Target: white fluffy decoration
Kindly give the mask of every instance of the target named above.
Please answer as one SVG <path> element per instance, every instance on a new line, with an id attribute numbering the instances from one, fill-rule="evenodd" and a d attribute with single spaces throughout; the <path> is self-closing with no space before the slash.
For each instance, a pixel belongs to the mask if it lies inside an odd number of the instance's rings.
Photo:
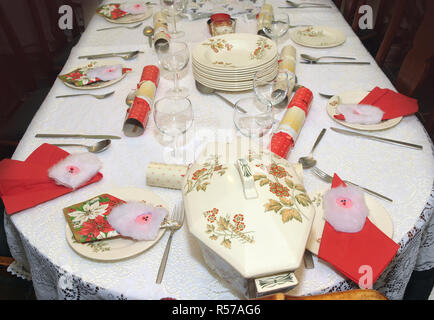
<path id="1" fill-rule="evenodd" d="M 336 231 L 351 233 L 353 233 L 361 231 L 365 223 L 369 211 L 364 198 L 364 193 L 360 188 L 353 186 L 341 186 L 329 190 L 325 193 L 323 198 L 324 218 L 333 226 Z M 347 201 L 347 206 L 339 205 L 339 202 L 343 199 Z"/>
<path id="2" fill-rule="evenodd" d="M 147 6 L 141 3 L 122 3 L 119 7 L 119 9 L 126 12 L 130 14 L 141 14 L 146 12 L 147 10 Z"/>
<path id="3" fill-rule="evenodd" d="M 123 236 L 132 238 L 138 240 L 143 240 L 150 241 L 155 239 L 159 233 L 160 227 L 164 219 L 168 214 L 167 210 L 161 207 L 157 207 L 140 202 L 131 201 L 124 204 L 114 207 L 107 217 L 109 223 L 117 232 Z M 141 217 L 147 217 L 147 221 L 142 220 Z"/>
<path id="4" fill-rule="evenodd" d="M 96 155 L 86 152 L 82 153 L 71 154 L 48 169 L 48 175 L 50 178 L 55 180 L 56 184 L 62 185 L 74 189 L 85 183 L 95 176 L 103 165 Z"/>
<path id="5" fill-rule="evenodd" d="M 380 123 L 383 117 L 384 113 L 380 108 L 371 105 L 345 104 L 340 104 L 337 108 L 338 113 L 343 114 L 346 122 L 350 123 L 363 124 L 375 124 Z"/>
<path id="6" fill-rule="evenodd" d="M 95 79 L 97 78 L 103 81 L 108 81 L 117 79 L 121 77 L 122 75 L 122 65 L 114 65 L 110 66 L 103 66 L 94 68 L 87 71 L 86 76 L 90 79 Z"/>

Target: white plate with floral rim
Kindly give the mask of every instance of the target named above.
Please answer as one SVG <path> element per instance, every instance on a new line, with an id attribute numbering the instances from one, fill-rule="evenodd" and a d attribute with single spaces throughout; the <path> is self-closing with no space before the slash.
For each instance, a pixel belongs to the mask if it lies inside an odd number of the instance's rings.
<path id="1" fill-rule="evenodd" d="M 121 77 L 113 80 L 107 81 L 101 81 L 91 84 L 81 86 L 77 86 L 73 84 L 69 83 L 58 77 L 62 82 L 66 86 L 73 89 L 82 90 L 90 90 L 104 88 L 110 86 L 119 82 L 126 77 L 126 75 L 131 71 L 127 71 L 122 73 Z M 78 69 L 84 73 L 91 69 L 91 68 L 100 67 L 106 66 L 119 65 L 119 62 L 115 61 L 111 62 L 106 60 L 103 65 L 101 62 L 91 62 L 85 66 L 81 66 L 77 67 L 70 71 L 64 74 L 70 73 Z M 121 68 L 125 68 L 124 66 Z"/>
<path id="2" fill-rule="evenodd" d="M 107 17 L 104 17 L 105 20 L 112 23 L 117 24 L 128 24 L 143 21 L 147 19 L 153 15 L 153 9 L 151 6 L 147 6 L 147 10 L 145 13 L 137 14 L 129 14 L 125 16 L 121 17 L 117 19 L 111 19 Z"/>
<path id="3" fill-rule="evenodd" d="M 218 68 L 216 61 L 226 65 L 232 65 L 232 70 L 243 70 L 260 66 L 272 60 L 278 53 L 275 43 L 269 39 L 265 37 L 253 34 L 239 33 L 233 33 L 212 37 L 202 42 L 195 47 L 192 52 L 192 56 L 194 60 L 202 65 L 212 69 L 218 69 L 227 70 L 227 67 Z"/>
<path id="4" fill-rule="evenodd" d="M 258 71 L 258 70 L 262 70 L 267 68 L 278 61 L 278 56 L 276 55 L 275 57 L 263 64 L 250 68 L 241 69 L 237 69 L 236 66 L 230 63 L 226 63 L 222 61 L 217 61 L 213 62 L 214 67 L 210 67 L 202 64 L 194 59 L 192 59 L 192 64 L 201 69 L 215 73 L 221 75 L 228 75 L 241 74 L 254 73 Z"/>
<path id="5" fill-rule="evenodd" d="M 342 44 L 346 41 L 346 35 L 341 31 L 330 27 L 324 26 L 309 26 L 307 27 L 297 28 L 291 31 L 290 36 L 293 41 L 298 44 L 303 46 L 315 48 L 328 48 L 338 46 Z"/>
<path id="6" fill-rule="evenodd" d="M 161 238 L 164 234 L 166 229 L 160 229 L 160 230 L 155 240 L 151 241 L 140 241 L 124 238 L 115 238 L 106 240 L 102 240 L 88 243 L 80 243 L 76 241 L 68 224 L 66 224 L 66 239 L 71 248 L 80 255 L 93 260 L 110 262 L 108 261 L 117 261 L 133 257 L 142 253 L 154 246 Z M 135 188 L 124 188 L 120 189 L 116 189 L 106 192 L 125 201 L 144 201 L 155 206 L 160 205 L 165 208 L 170 212 L 169 207 L 164 200 L 149 189 L 145 188 L 141 189 Z"/>
<path id="7" fill-rule="evenodd" d="M 353 129 L 365 131 L 375 131 L 388 129 L 397 125 L 401 121 L 403 117 L 396 118 L 382 121 L 377 124 L 363 124 L 349 123 L 343 120 L 339 120 L 333 117 L 338 114 L 337 109 L 338 104 L 357 104 L 370 92 L 366 91 L 349 91 L 347 92 L 343 92 L 330 98 L 327 104 L 326 109 L 329 116 L 335 121 L 342 125 Z"/>
<path id="8" fill-rule="evenodd" d="M 217 81 L 225 83 L 229 82 L 236 83 L 246 81 L 252 81 L 256 73 L 249 74 L 245 75 L 239 74 L 241 75 L 223 76 L 217 76 L 215 75 L 197 68 L 193 65 L 192 68 L 194 73 L 200 75 L 204 78 L 213 81 Z M 268 68 L 264 70 L 260 70 L 257 72 L 260 72 L 265 75 L 276 74 L 278 70 L 278 65 L 277 60 L 275 63 Z"/>
<path id="9" fill-rule="evenodd" d="M 325 223 L 325 219 L 323 217 L 323 196 L 327 190 L 322 190 L 324 191 L 317 192 L 310 196 L 316 212 L 308 240 L 305 248 L 317 256 L 318 253 Z M 370 196 L 365 195 L 366 204 L 369 210 L 368 216 L 369 220 L 385 234 L 392 239 L 394 228 L 392 219 L 390 215 L 382 205 L 377 200 Z"/>

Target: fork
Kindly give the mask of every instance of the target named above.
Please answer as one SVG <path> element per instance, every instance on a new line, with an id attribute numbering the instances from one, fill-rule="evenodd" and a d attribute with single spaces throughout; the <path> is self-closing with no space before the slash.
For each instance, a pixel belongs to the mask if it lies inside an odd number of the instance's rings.
<path id="1" fill-rule="evenodd" d="M 120 26 L 110 27 L 98 29 L 95 31 L 100 31 L 113 29 L 122 28 L 131 29 L 135 29 L 141 26 L 144 23 L 139 23 L 139 24 L 132 26 Z"/>
<path id="2" fill-rule="evenodd" d="M 98 94 L 78 94 L 64 95 L 56 96 L 56 98 L 76 97 L 79 96 L 91 96 L 97 99 L 103 99 L 108 97 L 115 93 L 115 91 L 110 92 L 105 94 L 96 95 Z"/>
<path id="3" fill-rule="evenodd" d="M 333 179 L 332 177 L 323 171 L 316 167 L 313 167 L 312 170 L 315 174 L 323 180 L 329 183 L 332 183 Z M 346 180 L 343 181 L 346 183 L 355 186 L 359 187 L 368 193 L 388 201 L 393 202 L 393 200 L 378 193 L 366 188 L 360 186 L 356 184 Z"/>
<path id="4" fill-rule="evenodd" d="M 174 223 L 168 228 L 171 231 L 163 256 L 158 272 L 156 283 L 159 284 L 163 281 L 162 280 L 166 266 L 168 257 L 173 236 L 175 231 L 176 231 L 182 227 L 184 218 L 184 207 L 182 199 L 178 204 L 175 205 L 170 221 L 171 219 Z"/>

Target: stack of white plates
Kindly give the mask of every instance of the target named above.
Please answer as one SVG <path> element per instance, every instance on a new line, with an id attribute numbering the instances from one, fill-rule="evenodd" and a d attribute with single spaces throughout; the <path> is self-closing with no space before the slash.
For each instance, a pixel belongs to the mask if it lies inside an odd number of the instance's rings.
<path id="1" fill-rule="evenodd" d="M 278 52 L 275 43 L 269 39 L 265 37 L 253 34 L 234 33 L 217 36 L 210 38 L 196 46 L 192 52 L 192 60 L 193 72 L 195 80 L 208 87 L 219 90 L 228 91 L 241 91 L 253 89 L 253 78 L 256 72 L 261 72 L 269 75 L 270 80 L 274 78 L 278 72 Z"/>

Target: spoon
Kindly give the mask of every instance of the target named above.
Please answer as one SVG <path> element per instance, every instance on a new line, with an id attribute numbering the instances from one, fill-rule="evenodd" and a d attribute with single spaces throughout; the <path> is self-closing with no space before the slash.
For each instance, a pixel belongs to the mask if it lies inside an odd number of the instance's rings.
<path id="1" fill-rule="evenodd" d="M 113 29 L 122 28 L 131 29 L 135 29 L 141 26 L 144 23 L 139 23 L 139 24 L 132 26 L 119 26 L 104 28 L 98 29 L 95 31 L 100 31 Z"/>
<path id="2" fill-rule="evenodd" d="M 61 147 L 68 146 L 79 146 L 87 148 L 88 151 L 92 153 L 98 153 L 104 151 L 109 148 L 111 144 L 111 140 L 107 139 L 108 140 L 102 140 L 93 145 L 89 146 L 80 144 L 55 144 L 53 145 Z"/>
<path id="3" fill-rule="evenodd" d="M 56 98 L 76 97 L 79 96 L 91 96 L 97 99 L 103 99 L 108 97 L 115 93 L 115 91 L 113 91 L 108 93 L 99 95 L 93 94 L 80 94 L 68 95 L 64 95 L 56 96 Z"/>
<path id="4" fill-rule="evenodd" d="M 136 90 L 132 89 L 134 90 L 131 90 L 129 94 L 127 95 L 126 99 L 126 103 L 130 108 L 133 103 L 136 96 Z"/>
<path id="5" fill-rule="evenodd" d="M 299 158 L 298 162 L 302 164 L 303 169 L 308 169 L 316 165 L 317 161 L 313 158 L 312 154 L 316 147 L 317 146 L 324 135 L 326 131 L 326 130 L 324 127 L 319 135 L 316 140 L 313 146 L 311 151 L 308 156 L 303 157 Z"/>
<path id="6" fill-rule="evenodd" d="M 230 101 L 221 95 L 214 89 L 207 87 L 197 81 L 195 81 L 196 87 L 199 91 L 200 92 L 204 94 L 213 94 L 219 97 L 220 98 L 233 108 L 235 108 L 235 105 Z M 237 108 L 244 113 L 246 113 L 247 112 L 243 109 L 239 107 Z"/>
<path id="7" fill-rule="evenodd" d="M 300 54 L 300 57 L 304 59 L 305 60 L 316 62 L 323 58 L 332 58 L 343 59 L 354 60 L 357 58 L 350 57 L 332 56 L 328 56 L 314 57 L 307 54 Z"/>
<path id="8" fill-rule="evenodd" d="M 154 29 L 150 26 L 146 26 L 143 31 L 143 34 L 148 37 L 149 43 L 149 45 L 152 49 L 152 37 L 154 34 Z"/>

